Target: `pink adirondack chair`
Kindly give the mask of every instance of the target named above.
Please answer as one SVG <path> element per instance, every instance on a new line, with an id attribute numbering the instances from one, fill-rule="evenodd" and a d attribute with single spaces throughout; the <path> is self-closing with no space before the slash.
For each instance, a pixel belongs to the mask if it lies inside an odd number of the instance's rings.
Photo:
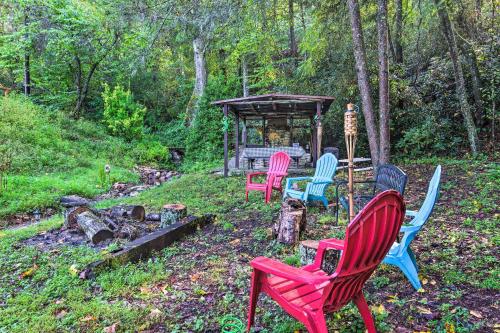
<path id="1" fill-rule="evenodd" d="M 287 171 L 291 160 L 289 156 L 284 152 L 275 152 L 270 158 L 269 164 L 269 168 L 267 172 L 255 172 L 247 174 L 246 191 L 246 201 L 248 201 L 248 195 L 249 191 L 254 190 L 264 192 L 265 196 L 265 201 L 267 204 L 270 200 L 273 189 L 277 190 L 282 194 L 282 182 L 283 178 L 287 175 Z M 265 183 L 259 183 L 253 182 L 253 177 L 266 174 L 267 174 Z"/>
<path id="2" fill-rule="evenodd" d="M 395 191 L 390 190 L 379 194 L 366 205 L 347 227 L 345 240 L 329 239 L 320 241 L 317 254 L 314 263 L 300 268 L 293 267 L 265 257 L 258 257 L 251 262 L 253 269 L 247 331 L 249 331 L 254 322 L 256 305 L 260 292 L 264 292 L 272 298 L 287 312 L 305 325 L 309 333 L 328 333 L 324 314 L 339 310 L 351 301 L 355 303 L 359 310 L 369 333 L 376 332 L 374 322 L 362 291 L 363 286 L 386 255 L 395 240 L 404 218 L 405 206 L 401 195 Z M 326 249 L 334 249 L 342 251 L 341 257 L 334 273 L 330 275 L 321 270 L 321 264 Z"/>

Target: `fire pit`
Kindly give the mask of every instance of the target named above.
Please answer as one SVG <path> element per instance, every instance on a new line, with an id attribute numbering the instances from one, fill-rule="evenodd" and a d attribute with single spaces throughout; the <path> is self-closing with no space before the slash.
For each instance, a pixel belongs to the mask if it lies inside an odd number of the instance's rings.
<path id="1" fill-rule="evenodd" d="M 91 264 L 80 274 L 80 278 L 87 278 L 100 269 L 116 263 L 122 264 L 129 261 L 133 262 L 150 257 L 153 252 L 160 250 L 186 235 L 194 232 L 199 228 L 214 221 L 214 215 L 205 215 L 200 217 L 188 215 L 186 207 L 180 204 L 171 204 L 165 205 L 160 213 L 153 213 L 147 214 L 143 206 L 135 205 L 122 205 L 100 210 L 92 208 L 85 199 L 77 196 L 69 196 L 62 199 L 62 204 L 67 208 L 64 214 L 64 224 L 61 228 L 52 230 L 39 234 L 24 241 L 24 245 L 33 245 L 44 252 L 63 245 L 76 246 L 84 245 L 100 250 L 106 248 L 112 243 L 117 244 L 117 248 L 105 259 Z"/>

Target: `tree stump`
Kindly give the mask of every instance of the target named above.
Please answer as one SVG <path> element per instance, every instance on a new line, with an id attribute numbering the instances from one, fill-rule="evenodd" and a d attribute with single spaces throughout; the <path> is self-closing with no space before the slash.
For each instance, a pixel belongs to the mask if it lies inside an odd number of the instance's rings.
<path id="1" fill-rule="evenodd" d="M 308 265 L 314 263 L 314 262 L 319 244 L 319 241 L 313 240 L 305 240 L 301 242 L 300 241 L 299 250 L 301 265 Z M 324 271 L 328 274 L 332 274 L 336 269 L 340 256 L 340 251 L 336 250 L 326 250 L 322 263 L 321 268 Z"/>
<path id="2" fill-rule="evenodd" d="M 161 220 L 160 227 L 163 228 L 178 221 L 183 218 L 186 217 L 187 213 L 187 209 L 185 205 L 179 204 L 166 204 L 168 205 L 164 205 L 161 211 L 160 222 Z"/>
<path id="3" fill-rule="evenodd" d="M 145 220 L 146 215 L 144 207 L 139 205 L 133 205 L 123 206 L 122 205 L 118 206 L 112 207 L 110 214 L 114 217 L 126 218 L 135 220 L 141 222 Z"/>
<path id="4" fill-rule="evenodd" d="M 104 240 L 108 239 L 113 238 L 113 233 L 100 218 L 96 216 L 93 212 L 89 211 L 85 211 L 76 215 L 76 221 L 78 225 L 84 232 L 94 245 Z"/>
<path id="5" fill-rule="evenodd" d="M 289 244 L 296 244 L 299 240 L 301 232 L 305 229 L 306 223 L 306 207 L 303 202 L 297 199 L 287 198 L 282 202 L 280 211 L 278 218 L 273 227 L 273 235 L 280 243 Z"/>

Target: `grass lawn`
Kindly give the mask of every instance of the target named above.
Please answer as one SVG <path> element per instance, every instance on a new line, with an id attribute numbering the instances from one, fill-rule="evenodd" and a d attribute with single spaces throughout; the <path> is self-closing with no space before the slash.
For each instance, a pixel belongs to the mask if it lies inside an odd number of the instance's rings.
<path id="1" fill-rule="evenodd" d="M 261 194 L 253 193 L 248 204 L 244 202 L 244 177 L 223 178 L 219 176 L 198 173 L 186 175 L 134 197 L 120 200 L 143 204 L 153 211 L 166 203 L 183 202 L 192 214 L 216 213 L 217 222 L 161 251 L 148 261 L 105 271 L 92 280 L 80 280 L 76 274 L 83 266 L 105 255 L 83 246 L 77 247 L 62 246 L 49 252 L 41 252 L 36 247 L 23 245 L 21 240 L 62 225 L 60 216 L 25 229 L 0 231 L 0 332 L 79 332 L 100 331 L 114 324 L 117 332 L 147 331 L 156 332 L 220 331 L 220 320 L 228 314 L 244 320 L 248 304 L 250 269 L 248 262 L 256 256 L 265 255 L 293 264 L 298 262 L 296 249 L 277 244 L 269 238 L 273 216 L 278 212 L 279 198 L 275 197 L 271 205 L 264 205 Z M 498 293 L 500 288 L 498 214 L 498 194 L 500 169 L 494 163 L 463 161 L 440 161 L 443 165 L 441 198 L 432 218 L 412 244 L 417 257 L 424 289 L 417 293 L 395 267 L 381 266 L 367 283 L 366 292 L 380 331 L 418 331 L 451 332 L 492 331 L 499 329 Z M 260 297 L 256 326 L 263 332 L 291 332 L 302 327 L 267 297 Z M 402 165 L 410 176 L 407 191 L 408 208 L 417 209 L 423 198 L 436 161 L 426 161 L 421 163 Z M 333 214 L 312 207 L 307 214 L 316 216 L 316 222 L 309 225 L 304 238 L 317 239 L 342 235 L 346 222 L 335 228 Z M 362 321 L 355 307 L 349 306 L 328 317 L 330 331 L 353 332 L 362 331 Z M 113 206 L 118 200 L 101 201 L 100 206 Z"/>
<path id="2" fill-rule="evenodd" d="M 85 120 L 75 120 L 58 111 L 43 108 L 20 96 L 13 96 L 8 98 L 0 98 L 0 178 L 8 183 L 4 186 L 0 185 L 0 227 L 7 224 L 9 216 L 18 213 L 31 212 L 35 209 L 44 210 L 58 205 L 58 201 L 61 196 L 72 193 L 90 197 L 106 191 L 108 186 L 100 173 L 108 163 L 111 167 L 111 181 L 135 182 L 139 178 L 130 170 L 137 164 L 151 164 L 156 162 L 168 164 L 168 150 L 150 136 L 144 136 L 140 142 L 127 142 L 122 139 L 108 135 L 104 126 Z"/>

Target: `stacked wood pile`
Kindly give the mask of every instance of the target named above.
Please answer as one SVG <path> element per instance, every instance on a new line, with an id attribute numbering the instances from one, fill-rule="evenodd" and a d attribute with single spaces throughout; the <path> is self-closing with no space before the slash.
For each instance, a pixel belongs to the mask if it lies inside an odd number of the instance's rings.
<path id="1" fill-rule="evenodd" d="M 144 184 L 151 185 L 159 185 L 171 179 L 171 178 L 179 175 L 179 173 L 175 171 L 162 170 L 156 169 L 149 167 L 139 167 L 138 170 L 141 180 Z"/>

